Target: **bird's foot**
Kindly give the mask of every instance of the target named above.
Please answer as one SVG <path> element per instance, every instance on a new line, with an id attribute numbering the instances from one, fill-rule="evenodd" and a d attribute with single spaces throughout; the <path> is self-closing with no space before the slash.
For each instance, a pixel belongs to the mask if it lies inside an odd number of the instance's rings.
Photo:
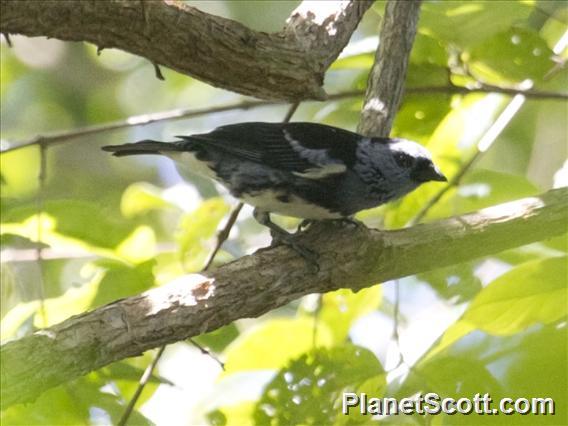
<path id="1" fill-rule="evenodd" d="M 294 234 L 291 234 L 271 221 L 268 213 L 257 209 L 255 209 L 252 214 L 258 222 L 266 226 L 270 229 L 271 235 L 273 240 L 271 245 L 283 244 L 288 246 L 302 257 L 307 263 L 309 268 L 313 273 L 317 273 L 320 269 L 317 261 L 318 257 L 317 253 L 305 247 L 297 242 Z"/>
<path id="2" fill-rule="evenodd" d="M 352 217 L 345 217 L 343 218 L 337 219 L 337 222 L 344 226 L 352 226 L 358 229 L 365 228 L 365 226 L 362 222 L 357 220 Z"/>
<path id="3" fill-rule="evenodd" d="M 296 236 L 287 232 L 282 229 L 283 233 L 271 231 L 272 241 L 272 245 L 277 245 L 281 244 L 285 245 L 289 247 L 293 250 L 305 260 L 309 268 L 312 273 L 318 273 L 320 269 L 318 261 L 318 254 L 301 244 L 296 241 Z"/>

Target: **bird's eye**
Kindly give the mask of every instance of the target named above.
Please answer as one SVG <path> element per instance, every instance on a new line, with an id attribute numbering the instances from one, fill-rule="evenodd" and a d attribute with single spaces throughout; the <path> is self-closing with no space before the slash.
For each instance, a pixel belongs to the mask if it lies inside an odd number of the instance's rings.
<path id="1" fill-rule="evenodd" d="M 396 153 L 398 154 L 395 154 L 394 158 L 399 167 L 404 168 L 406 169 L 411 167 L 413 165 L 414 161 L 412 157 L 406 154 L 400 153 Z"/>

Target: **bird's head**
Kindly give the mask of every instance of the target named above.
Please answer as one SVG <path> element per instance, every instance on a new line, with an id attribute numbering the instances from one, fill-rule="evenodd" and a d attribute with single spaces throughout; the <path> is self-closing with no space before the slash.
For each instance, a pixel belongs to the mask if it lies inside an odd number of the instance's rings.
<path id="1" fill-rule="evenodd" d="M 425 147 L 415 142 L 400 138 L 373 138 L 360 145 L 360 149 L 358 153 L 359 160 L 367 163 L 367 170 L 371 167 L 376 171 L 376 176 L 391 188 L 395 199 L 413 190 L 425 182 L 434 181 L 447 181 L 447 179 L 432 161 L 431 155 Z"/>

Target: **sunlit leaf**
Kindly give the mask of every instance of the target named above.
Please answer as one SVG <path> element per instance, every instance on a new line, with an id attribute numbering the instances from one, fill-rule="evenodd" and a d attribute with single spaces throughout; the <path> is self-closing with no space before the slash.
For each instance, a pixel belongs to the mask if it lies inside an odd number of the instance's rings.
<path id="1" fill-rule="evenodd" d="M 554 64 L 551 59 L 553 53 L 536 31 L 520 28 L 514 28 L 494 36 L 485 42 L 477 45 L 464 55 L 464 59 L 469 65 L 472 72 L 483 80 L 498 84 L 504 80 L 512 82 L 520 82 L 526 79 L 541 80 Z"/>
<path id="2" fill-rule="evenodd" d="M 432 64 L 447 68 L 448 62 L 448 53 L 440 40 L 423 33 L 419 31 L 416 36 L 414 44 L 411 52 L 410 61 L 415 64 Z"/>
<path id="3" fill-rule="evenodd" d="M 537 194 L 541 191 L 524 176 L 521 176 L 484 169 L 474 169 L 467 174 L 463 179 L 458 189 L 449 191 L 446 196 L 431 209 L 427 217 L 432 218 L 444 217 L 462 214 L 482 209 L 490 206 Z"/>
<path id="4" fill-rule="evenodd" d="M 37 149 L 22 149 L 22 150 L 0 155 L 0 168 L 2 172 L 3 181 L 1 186 L 2 190 L 2 197 L 19 197 L 29 195 L 38 188 L 38 180 L 30 177 L 29 170 L 36 170 L 39 166 L 39 154 Z"/>
<path id="5" fill-rule="evenodd" d="M 487 286 L 474 300 L 464 315 L 462 321 L 468 322 L 489 333 L 501 335 L 514 334 L 536 323 L 548 324 L 566 316 L 568 310 L 566 280 L 568 276 L 567 263 L 567 256 L 524 263 L 499 277 Z"/>
<path id="6" fill-rule="evenodd" d="M 86 246 L 112 249 L 131 233 L 134 227 L 130 222 L 105 213 L 100 204 L 77 200 L 54 200 L 44 202 L 42 219 L 51 218 L 51 221 L 44 224 L 44 237 L 48 237 L 47 231 L 52 230 L 61 236 L 69 238 L 77 242 L 81 242 Z M 28 206 L 12 209 L 3 216 L 3 222 L 8 223 L 14 223 L 27 224 L 28 227 L 26 231 L 11 232 L 36 240 L 37 238 L 37 223 L 33 220 L 37 212 L 37 206 L 35 202 Z M 3 228 L 2 232 L 9 232 Z"/>
<path id="7" fill-rule="evenodd" d="M 514 23 L 528 17 L 532 9 L 527 3 L 518 1 L 501 1 L 497 2 L 477 1 L 441 1 L 437 2 L 427 2 L 422 5 L 420 20 L 420 32 L 435 37 L 448 43 L 464 47 L 473 45 L 498 33 L 507 30 Z"/>
<path id="8" fill-rule="evenodd" d="M 122 298 L 131 296 L 142 293 L 152 287 L 155 282 L 153 273 L 153 269 L 155 262 L 151 260 L 134 265 L 111 259 L 102 259 L 94 262 L 93 267 L 100 275 L 100 279 L 96 295 L 91 302 L 90 307 L 96 307 L 113 301 Z"/>
<path id="9" fill-rule="evenodd" d="M 229 211 L 229 206 L 221 197 L 207 199 L 194 211 L 183 216 L 179 228 L 177 239 L 179 243 L 181 257 L 184 259 L 187 270 L 198 270 L 208 253 L 203 243 L 213 236 L 220 222 Z"/>
<path id="10" fill-rule="evenodd" d="M 117 246 L 116 251 L 120 257 L 134 263 L 140 263 L 148 260 L 154 257 L 156 249 L 156 239 L 153 229 L 148 226 L 140 226 L 126 239 Z"/>
<path id="11" fill-rule="evenodd" d="M 347 338 L 350 328 L 357 319 L 366 314 L 378 308 L 382 297 L 382 290 L 379 285 L 365 289 L 355 293 L 348 289 L 343 289 L 323 295 L 321 302 L 321 308 L 317 316 L 318 321 L 325 324 L 333 334 L 334 342 L 338 345 Z"/>
<path id="12" fill-rule="evenodd" d="M 161 209 L 165 207 L 171 207 L 174 205 L 162 198 L 162 193 L 161 189 L 153 185 L 146 183 L 135 183 L 127 187 L 123 194 L 120 207 L 123 215 L 130 218 L 146 212 L 150 210 Z"/>
<path id="13" fill-rule="evenodd" d="M 239 336 L 239 332 L 237 327 L 232 323 L 228 325 L 208 333 L 202 334 L 192 339 L 201 345 L 205 346 L 211 350 L 215 352 L 221 352 L 232 342 Z"/>
<path id="14" fill-rule="evenodd" d="M 548 324 L 565 317 L 568 311 L 567 298 L 566 278 L 568 274 L 567 265 L 567 257 L 563 256 L 548 259 L 526 262 L 499 277 L 478 293 L 460 320 L 450 327 L 445 333 L 438 345 L 430 353 L 430 357 L 444 350 L 472 331 L 478 329 L 491 334 L 502 335 L 510 335 L 521 331 L 534 324 Z"/>
<path id="15" fill-rule="evenodd" d="M 32 317 L 38 309 L 40 305 L 40 301 L 36 300 L 35 301 L 19 303 L 7 312 L 5 316 L 2 318 L 0 332 L 1 340 L 4 341 L 13 337 L 14 337 L 18 330 L 23 324 L 26 321 Z"/>
<path id="16" fill-rule="evenodd" d="M 38 308 L 34 320 L 34 325 L 39 328 L 47 327 L 59 323 L 72 316 L 83 312 L 87 310 L 95 298 L 97 293 L 102 275 L 100 273 L 95 275 L 91 281 L 78 287 L 73 287 L 69 289 L 62 295 L 58 297 L 46 299 L 43 304 L 44 310 Z"/>
<path id="17" fill-rule="evenodd" d="M 301 354 L 310 350 L 314 347 L 314 322 L 312 318 L 299 318 L 295 319 L 276 319 L 268 320 L 254 329 L 244 333 L 228 347 L 225 353 L 225 375 L 240 371 L 266 369 L 278 369 L 291 359 L 296 358 Z M 334 341 L 331 332 L 325 324 L 319 324 L 317 331 L 317 346 L 328 346 Z"/>

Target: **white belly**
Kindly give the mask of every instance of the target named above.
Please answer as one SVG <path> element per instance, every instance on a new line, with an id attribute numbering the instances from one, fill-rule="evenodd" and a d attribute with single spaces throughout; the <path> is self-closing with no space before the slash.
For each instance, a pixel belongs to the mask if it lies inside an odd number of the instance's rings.
<path id="1" fill-rule="evenodd" d="M 331 212 L 324 208 L 308 204 L 299 197 L 290 196 L 288 202 L 284 202 L 278 199 L 279 192 L 269 191 L 264 191 L 256 195 L 245 195 L 241 197 L 241 200 L 246 203 L 265 211 L 298 218 L 309 219 L 337 219 L 342 217 L 340 214 Z"/>

